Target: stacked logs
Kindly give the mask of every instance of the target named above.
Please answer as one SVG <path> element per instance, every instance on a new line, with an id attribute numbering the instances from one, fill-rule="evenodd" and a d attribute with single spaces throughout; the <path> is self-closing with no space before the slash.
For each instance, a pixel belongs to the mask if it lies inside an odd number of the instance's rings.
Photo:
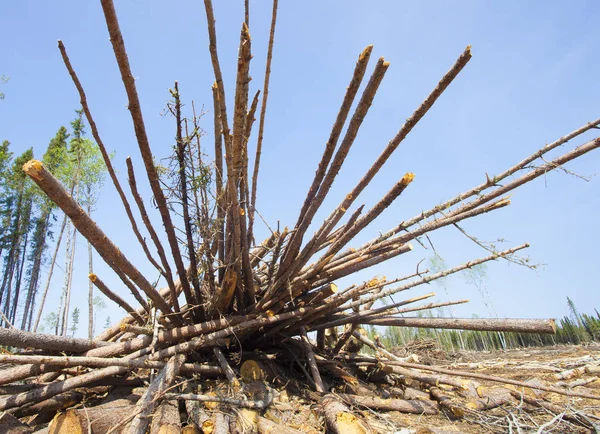
<path id="1" fill-rule="evenodd" d="M 258 414 L 282 403 L 283 387 L 316 403 L 331 432 L 367 432 L 363 422 L 349 410 L 354 406 L 422 414 L 437 413 L 440 408 L 459 416 L 463 408 L 447 395 L 451 390 L 470 391 L 472 373 L 444 370 L 418 364 L 414 357 L 401 359 L 367 337 L 361 328 L 364 324 L 468 330 L 555 333 L 553 320 L 424 318 L 407 314 L 468 301 L 417 304 L 436 295 L 432 292 L 381 305 L 377 301 L 501 257 L 510 260 L 529 244 L 502 250 L 437 273 L 417 269 L 414 274 L 394 279 L 379 277 L 341 289 L 334 283 L 349 275 L 413 251 L 412 241 L 435 230 L 508 206 L 510 191 L 600 146 L 599 137 L 536 167 L 532 163 L 572 139 L 599 125 L 598 119 L 541 148 L 512 167 L 474 187 L 401 223 L 359 247 L 350 249 L 348 244 L 409 187 L 415 175 L 407 172 L 374 207 L 364 212 L 364 204 L 349 213 L 358 197 L 397 148 L 471 59 L 471 50 L 468 46 L 350 191 L 311 237 L 307 233 L 347 156 L 390 63 L 379 59 L 356 105 L 373 47 L 369 46 L 360 54 L 321 160 L 293 229 L 274 230 L 261 244 L 254 241 L 256 195 L 277 12 L 274 0 L 254 167 L 250 177 L 248 144 L 260 96 L 249 99 L 251 43 L 247 14 L 241 29 L 232 122 L 218 56 L 212 1 L 205 0 L 211 58 L 214 71 L 215 183 L 191 187 L 190 172 L 200 167 L 194 158 L 187 120 L 183 120 L 178 83 L 173 87 L 170 109 L 176 119 L 175 184 L 184 237 L 179 239 L 170 204 L 154 163 L 134 81 L 112 0 L 101 1 L 115 56 L 127 94 L 129 107 L 145 171 L 168 243 L 164 247 L 138 191 L 133 165 L 127 160 L 129 185 L 144 226 L 139 225 L 94 122 L 84 91 L 61 41 L 58 48 L 78 91 L 83 109 L 142 251 L 161 276 L 165 287 L 158 291 L 39 161 L 31 160 L 22 169 L 71 220 L 140 305 L 135 309 L 97 274 L 88 276 L 97 289 L 125 310 L 127 316 L 92 340 L 31 333 L 14 329 L 0 329 L 0 344 L 15 350 L 0 357 L 0 362 L 11 365 L 0 370 L 0 408 L 5 422 L 31 433 L 30 426 L 42 426 L 54 417 L 49 432 L 147 432 L 180 432 L 183 412 L 190 424 L 185 432 L 224 432 L 244 420 L 261 432 L 296 432 Z M 472 404 L 481 410 L 508 401 L 512 394 L 484 392 Z M 541 384 L 535 389 L 598 400 L 596 395 L 579 393 Z M 488 376 L 484 380 L 512 384 L 517 390 L 530 384 Z M 375 355 L 363 355 L 358 352 L 366 344 Z M 146 229 L 154 246 L 148 245 L 141 230 Z M 378 392 L 368 384 L 388 384 Z M 216 378 L 226 378 L 226 385 L 209 382 Z M 231 409 L 251 409 L 250 416 Z"/>

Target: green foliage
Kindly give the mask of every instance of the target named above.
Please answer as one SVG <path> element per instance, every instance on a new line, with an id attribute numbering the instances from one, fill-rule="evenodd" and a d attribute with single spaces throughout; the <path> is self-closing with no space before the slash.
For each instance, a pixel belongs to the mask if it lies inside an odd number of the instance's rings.
<path id="1" fill-rule="evenodd" d="M 77 306 L 72 312 L 72 324 L 70 328 L 70 330 L 72 334 L 72 336 L 74 336 L 78 329 L 79 323 L 80 310 Z"/>
<path id="2" fill-rule="evenodd" d="M 581 321 L 580 316 L 576 307 L 574 303 L 571 299 L 571 298 L 567 296 L 567 302 L 572 319 L 580 326 L 581 326 Z"/>

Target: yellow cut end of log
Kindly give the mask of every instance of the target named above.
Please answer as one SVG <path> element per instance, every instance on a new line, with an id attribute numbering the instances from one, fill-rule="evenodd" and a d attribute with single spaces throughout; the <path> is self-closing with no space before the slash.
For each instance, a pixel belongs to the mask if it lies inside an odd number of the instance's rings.
<path id="1" fill-rule="evenodd" d="M 93 282 L 95 282 L 97 279 L 97 275 L 93 273 L 90 273 L 88 276 L 89 279 Z"/>
<path id="2" fill-rule="evenodd" d="M 239 209 L 239 214 L 240 216 L 244 216 L 245 214 L 245 210 L 242 208 Z"/>
<path id="3" fill-rule="evenodd" d="M 384 63 L 383 61 L 383 66 L 387 68 L 388 66 L 389 68 L 390 63 L 389 61 L 385 61 Z"/>
<path id="4" fill-rule="evenodd" d="M 214 420 L 213 422 L 210 418 L 202 423 L 202 432 L 205 434 L 212 434 L 214 430 Z"/>
<path id="5" fill-rule="evenodd" d="M 408 186 L 413 180 L 415 176 L 415 174 L 411 172 L 407 172 L 403 177 L 400 183 L 404 187 Z"/>
<path id="6" fill-rule="evenodd" d="M 210 410 L 215 410 L 219 407 L 219 403 L 214 401 L 207 401 L 203 403 L 205 407 Z M 206 394 L 210 396 L 216 397 L 217 395 L 214 391 L 210 391 Z M 204 430 L 204 425 L 203 428 Z"/>
<path id="7" fill-rule="evenodd" d="M 269 309 L 265 312 L 266 316 L 270 318 L 271 317 L 275 316 L 275 315 L 274 311 Z"/>
<path id="8" fill-rule="evenodd" d="M 346 200 L 352 200 L 353 198 L 352 194 L 348 194 L 346 197 Z"/>
<path id="9" fill-rule="evenodd" d="M 22 168 L 25 173 L 32 178 L 38 181 L 42 180 L 41 174 L 44 168 L 43 163 L 38 160 L 30 160 L 24 164 Z"/>
<path id="10" fill-rule="evenodd" d="M 240 368 L 240 375 L 243 381 L 247 383 L 264 380 L 266 376 L 266 372 L 257 361 L 251 360 L 247 360 L 243 362 Z"/>
<path id="11" fill-rule="evenodd" d="M 336 418 L 337 426 L 339 431 L 346 433 L 366 434 L 367 432 L 360 422 L 357 417 L 352 414 L 344 411 L 337 413 Z"/>
<path id="12" fill-rule="evenodd" d="M 467 46 L 465 51 L 469 53 L 467 54 L 471 54 L 471 51 L 472 45 L 470 44 Z"/>

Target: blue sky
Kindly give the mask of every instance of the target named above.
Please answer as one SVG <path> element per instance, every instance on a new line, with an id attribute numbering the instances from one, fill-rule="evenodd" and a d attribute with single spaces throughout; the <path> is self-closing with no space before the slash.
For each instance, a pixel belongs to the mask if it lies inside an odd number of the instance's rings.
<path id="1" fill-rule="evenodd" d="M 473 59 L 401 146 L 355 204 L 370 207 L 408 170 L 417 174 L 414 182 L 390 208 L 352 243 L 356 246 L 406 219 L 485 180 L 485 174 L 497 174 L 546 144 L 598 117 L 600 63 L 597 53 L 599 10 L 594 2 L 506 2 L 282 1 L 280 5 L 257 207 L 269 223 L 293 226 L 360 52 L 367 44 L 375 44 L 370 69 L 380 55 L 392 63 L 343 169 L 315 221 L 320 223 L 350 190 L 401 126 L 468 44 L 472 45 Z M 0 104 L 0 139 L 10 139 L 15 154 L 31 146 L 39 157 L 59 127 L 72 120 L 80 102 L 55 45 L 62 39 L 85 90 L 103 141 L 115 155 L 114 163 L 125 184 L 125 156 L 132 155 L 140 180 L 142 167 L 118 71 L 99 2 L 62 1 L 58 2 L 19 1 L 3 3 L 0 30 L 0 73 L 11 77 L 1 88 L 7 97 Z M 563 173 L 552 173 L 515 192 L 512 206 L 463 224 L 471 234 L 483 240 L 507 239 L 506 248 L 528 241 L 533 245 L 525 254 L 545 266 L 536 273 L 505 262 L 492 262 L 487 269 L 486 291 L 499 315 L 506 317 L 561 317 L 567 313 L 566 296 L 570 296 L 581 311 L 590 313 L 600 305 L 599 284 L 596 276 L 600 187 L 597 177 L 589 183 Z M 210 62 L 204 10 L 201 1 L 152 2 L 126 0 L 115 2 L 155 157 L 167 157 L 174 142 L 174 122 L 161 115 L 174 80 L 178 80 L 184 101 L 211 111 L 213 73 Z M 219 50 L 231 108 L 239 31 L 243 16 L 243 1 L 215 1 Z M 154 275 L 134 241 L 112 185 L 107 183 L 93 218 L 141 269 Z M 252 1 L 250 31 L 253 38 L 252 91 L 262 87 L 271 2 Z M 469 298 L 473 302 L 455 309 L 456 316 L 489 315 L 480 292 L 457 275 L 446 282 L 446 290 L 437 284 L 412 291 L 409 297 L 435 290 L 440 300 Z M 450 266 L 487 254 L 452 228 L 431 235 L 437 251 Z M 354 278 L 361 281 L 379 273 L 391 278 L 412 273 L 417 262 L 434 254 L 415 244 L 415 250 Z M 76 268 L 74 302 L 85 312 L 87 264 L 83 242 L 77 247 L 82 256 Z M 595 151 L 566 167 L 580 175 L 594 175 L 600 166 L 600 152 Z M 98 261 L 97 273 L 121 293 L 127 293 Z M 57 306 L 62 279 L 58 273 L 52 287 L 50 307 Z M 212 147 L 211 112 L 204 118 L 205 146 Z M 568 150 L 596 136 L 587 134 L 567 145 Z M 121 318 L 121 312 L 110 306 L 100 315 Z M 261 226 L 257 239 L 268 232 Z"/>

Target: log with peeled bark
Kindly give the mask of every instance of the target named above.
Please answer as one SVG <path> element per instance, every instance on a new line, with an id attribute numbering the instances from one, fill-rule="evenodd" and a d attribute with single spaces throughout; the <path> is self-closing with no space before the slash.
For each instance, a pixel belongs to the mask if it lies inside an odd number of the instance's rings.
<path id="1" fill-rule="evenodd" d="M 428 328 L 451 329 L 485 331 L 529 333 L 548 334 L 556 334 L 556 325 L 554 319 L 510 319 L 488 318 L 430 318 L 408 317 L 391 317 L 387 318 L 361 319 L 360 323 L 367 324 L 385 326 Z"/>

